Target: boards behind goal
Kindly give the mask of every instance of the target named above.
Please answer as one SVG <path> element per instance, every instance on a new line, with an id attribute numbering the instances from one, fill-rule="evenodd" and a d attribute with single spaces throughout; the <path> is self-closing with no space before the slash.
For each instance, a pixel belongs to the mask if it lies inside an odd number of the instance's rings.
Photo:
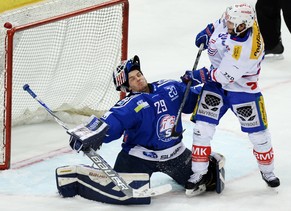
<path id="1" fill-rule="evenodd" d="M 86 115 L 94 114 L 100 116 L 110 108 L 119 98 L 119 94 L 115 89 L 112 79 L 112 73 L 121 60 L 127 59 L 128 19 L 128 0 L 51 0 L 2 14 L 0 18 L 1 29 L 0 44 L 0 120 L 0 169 L 6 169 L 10 168 L 12 133 L 13 126 L 40 122 L 48 119 L 46 111 L 37 104 L 22 88 L 24 84 L 29 84 L 50 107 L 53 111 L 67 114 L 61 118 L 65 121 L 70 121 L 70 117 L 75 114 Z"/>

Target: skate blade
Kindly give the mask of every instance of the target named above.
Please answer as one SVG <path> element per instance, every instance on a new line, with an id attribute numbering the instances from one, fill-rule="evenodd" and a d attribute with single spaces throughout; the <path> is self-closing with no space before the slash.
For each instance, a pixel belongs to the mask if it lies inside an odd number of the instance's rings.
<path id="1" fill-rule="evenodd" d="M 283 60 L 284 58 L 283 54 L 267 54 L 269 55 L 265 55 L 265 61 L 270 61 L 270 62 L 279 60 Z"/>
<path id="2" fill-rule="evenodd" d="M 200 185 L 197 189 L 193 190 L 195 189 L 186 189 L 186 192 L 185 193 L 187 197 L 191 197 L 199 195 L 206 191 L 206 185 L 204 184 L 202 185 Z"/>

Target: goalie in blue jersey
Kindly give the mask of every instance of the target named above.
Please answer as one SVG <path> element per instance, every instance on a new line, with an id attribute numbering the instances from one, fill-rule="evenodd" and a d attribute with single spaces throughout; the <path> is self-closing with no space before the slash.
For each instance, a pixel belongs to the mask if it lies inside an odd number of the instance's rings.
<path id="1" fill-rule="evenodd" d="M 180 185 L 185 186 L 187 181 L 193 173 L 191 169 L 191 151 L 183 144 L 182 139 L 183 128 L 181 118 L 179 120 L 175 130 L 181 135 L 175 137 L 171 135 L 172 129 L 176 120 L 177 114 L 182 102 L 188 81 L 186 76 L 181 77 L 182 81 L 166 80 L 162 80 L 152 83 L 148 83 L 141 70 L 140 61 L 138 56 L 134 56 L 133 58 L 122 62 L 113 73 L 113 79 L 117 91 L 121 91 L 128 92 L 128 95 L 123 99 L 117 102 L 108 112 L 103 115 L 101 119 L 107 127 L 100 131 L 97 136 L 82 140 L 75 136 L 71 136 L 70 145 L 74 150 L 81 151 L 85 151 L 89 148 L 96 150 L 104 143 L 108 143 L 118 139 L 123 135 L 122 149 L 118 155 L 114 166 L 114 170 L 121 173 L 146 173 L 150 176 L 155 172 L 161 172 L 166 174 L 172 178 Z M 224 172 L 223 165 L 224 161 L 224 157 L 216 153 L 210 155 L 209 175 L 208 182 L 200 191 L 215 190 L 220 193 L 224 186 L 220 178 L 219 173 Z M 201 85 L 192 81 L 193 85 L 191 88 L 182 111 L 184 113 L 192 113 L 201 90 Z"/>

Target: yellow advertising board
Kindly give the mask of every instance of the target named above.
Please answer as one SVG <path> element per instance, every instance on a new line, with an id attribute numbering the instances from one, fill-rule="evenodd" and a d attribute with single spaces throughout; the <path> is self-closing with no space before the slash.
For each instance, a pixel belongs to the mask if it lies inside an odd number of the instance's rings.
<path id="1" fill-rule="evenodd" d="M 0 3 L 0 13 L 10 10 L 24 6 L 30 4 L 42 1 L 44 0 L 1 0 Z"/>

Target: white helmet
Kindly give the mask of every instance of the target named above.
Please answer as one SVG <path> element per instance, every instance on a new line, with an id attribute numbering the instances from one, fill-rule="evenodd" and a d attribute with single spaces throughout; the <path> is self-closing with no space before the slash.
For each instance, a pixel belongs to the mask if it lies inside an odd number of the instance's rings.
<path id="1" fill-rule="evenodd" d="M 236 4 L 232 6 L 231 6 L 226 9 L 225 16 L 225 20 L 233 23 L 234 25 L 234 31 L 237 35 L 250 28 L 253 26 L 255 19 L 255 11 L 251 5 L 245 4 Z M 246 29 L 240 32 L 238 32 L 236 31 L 238 26 L 243 23 L 246 25 Z"/>

